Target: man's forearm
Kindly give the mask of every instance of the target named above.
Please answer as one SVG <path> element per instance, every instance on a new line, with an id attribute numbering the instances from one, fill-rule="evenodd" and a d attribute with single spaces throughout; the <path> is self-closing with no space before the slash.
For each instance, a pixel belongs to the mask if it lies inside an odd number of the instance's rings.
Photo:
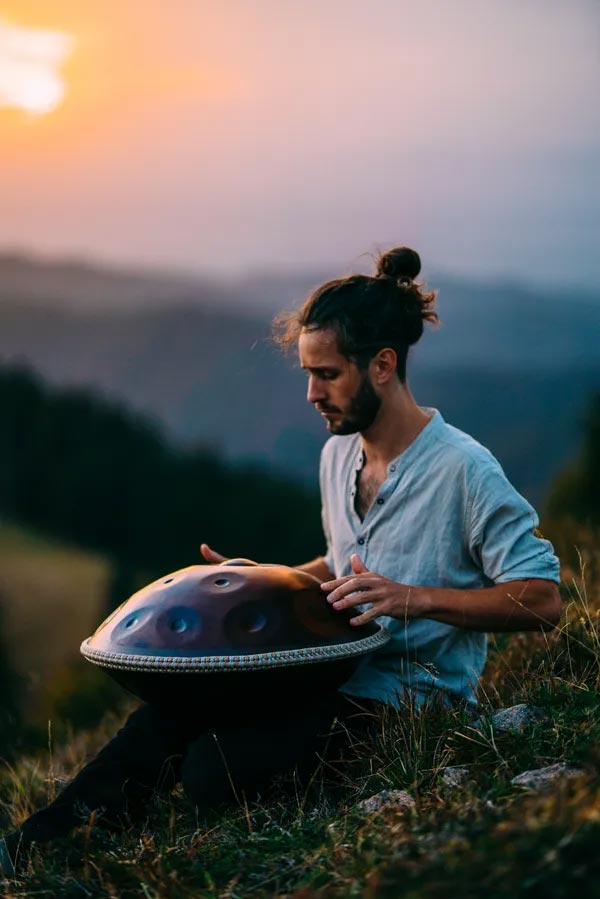
<path id="1" fill-rule="evenodd" d="M 546 579 L 517 580 L 480 589 L 460 589 L 425 586 L 413 586 L 395 581 L 368 569 L 356 553 L 352 555 L 350 560 L 353 574 L 323 582 L 321 586 L 333 608 L 337 610 L 361 606 L 361 612 L 350 621 L 355 626 L 361 626 L 379 616 L 389 616 L 399 620 L 425 618 L 437 620 L 464 629 L 480 631 L 494 631 L 551 630 L 560 620 L 561 602 L 556 582 Z"/>
<path id="2" fill-rule="evenodd" d="M 309 562 L 296 566 L 295 567 L 310 574 L 322 582 L 331 580 L 334 575 L 329 569 L 323 558 L 324 557 L 317 557 Z"/>
<path id="3" fill-rule="evenodd" d="M 494 632 L 551 629 L 557 625 L 560 618 L 561 602 L 557 585 L 551 581 L 539 579 L 513 581 L 486 588 L 470 590 L 423 587 L 408 588 L 412 594 L 413 590 L 418 594 L 407 600 L 409 609 L 415 602 L 423 608 L 422 616 L 470 630 Z"/>

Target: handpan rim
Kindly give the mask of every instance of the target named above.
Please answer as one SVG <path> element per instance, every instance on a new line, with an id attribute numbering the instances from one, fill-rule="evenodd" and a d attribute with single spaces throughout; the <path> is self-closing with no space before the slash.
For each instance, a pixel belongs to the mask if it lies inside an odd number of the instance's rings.
<path id="1" fill-rule="evenodd" d="M 81 654 L 90 662 L 106 669 L 149 672 L 192 673 L 215 673 L 227 671 L 248 671 L 309 664 L 316 662 L 326 662 L 349 658 L 371 652 L 386 644 L 390 638 L 390 632 L 377 622 L 372 622 L 379 628 L 377 632 L 349 643 L 333 644 L 293 649 L 277 650 L 259 653 L 239 653 L 235 655 L 179 656 L 162 656 L 127 653 L 117 653 L 89 647 L 92 636 L 83 641 L 80 647 Z"/>

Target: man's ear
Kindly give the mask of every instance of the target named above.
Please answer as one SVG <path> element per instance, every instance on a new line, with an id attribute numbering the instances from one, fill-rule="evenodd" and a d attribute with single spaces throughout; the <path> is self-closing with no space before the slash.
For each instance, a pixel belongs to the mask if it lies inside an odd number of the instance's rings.
<path id="1" fill-rule="evenodd" d="M 397 366 L 397 354 L 391 347 L 381 349 L 372 359 L 370 364 L 373 378 L 375 384 L 384 385 L 395 375 Z"/>

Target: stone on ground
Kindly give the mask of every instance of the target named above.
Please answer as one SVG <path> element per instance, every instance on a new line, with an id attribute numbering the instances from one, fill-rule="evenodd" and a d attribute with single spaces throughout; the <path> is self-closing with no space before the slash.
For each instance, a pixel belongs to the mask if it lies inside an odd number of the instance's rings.
<path id="1" fill-rule="evenodd" d="M 469 768 L 460 766 L 449 766 L 442 769 L 441 774 L 442 786 L 443 792 L 447 793 L 467 788 L 472 782 Z"/>
<path id="2" fill-rule="evenodd" d="M 583 770 L 575 767 L 563 762 L 560 762 L 549 766 L 523 772 L 512 779 L 510 784 L 529 790 L 539 790 L 547 788 L 553 785 L 559 780 L 563 778 L 571 778 L 581 776 L 584 772 Z"/>
<path id="3" fill-rule="evenodd" d="M 360 812 L 364 814 L 372 814 L 386 808 L 413 809 L 416 804 L 414 799 L 407 791 L 401 790 L 389 790 L 385 789 L 359 802 L 357 807 Z"/>
<path id="4" fill-rule="evenodd" d="M 549 719 L 547 713 L 539 707 L 521 703 L 514 706 L 498 709 L 492 714 L 490 721 L 494 730 L 498 732 L 511 732 L 519 735 L 535 724 L 546 723 Z M 475 721 L 475 726 L 479 729 L 485 726 L 485 720 L 481 717 Z"/>

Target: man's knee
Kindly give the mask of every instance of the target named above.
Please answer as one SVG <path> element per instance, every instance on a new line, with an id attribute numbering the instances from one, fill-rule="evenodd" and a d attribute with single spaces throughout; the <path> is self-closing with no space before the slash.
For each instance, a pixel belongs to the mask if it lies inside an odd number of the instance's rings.
<path id="1" fill-rule="evenodd" d="M 216 735 L 208 733 L 201 736 L 189 746 L 182 767 L 182 782 L 185 793 L 194 804 L 200 807 L 205 807 L 238 800 L 239 798 L 235 781 L 235 772 L 231 770 L 220 746 Z"/>

